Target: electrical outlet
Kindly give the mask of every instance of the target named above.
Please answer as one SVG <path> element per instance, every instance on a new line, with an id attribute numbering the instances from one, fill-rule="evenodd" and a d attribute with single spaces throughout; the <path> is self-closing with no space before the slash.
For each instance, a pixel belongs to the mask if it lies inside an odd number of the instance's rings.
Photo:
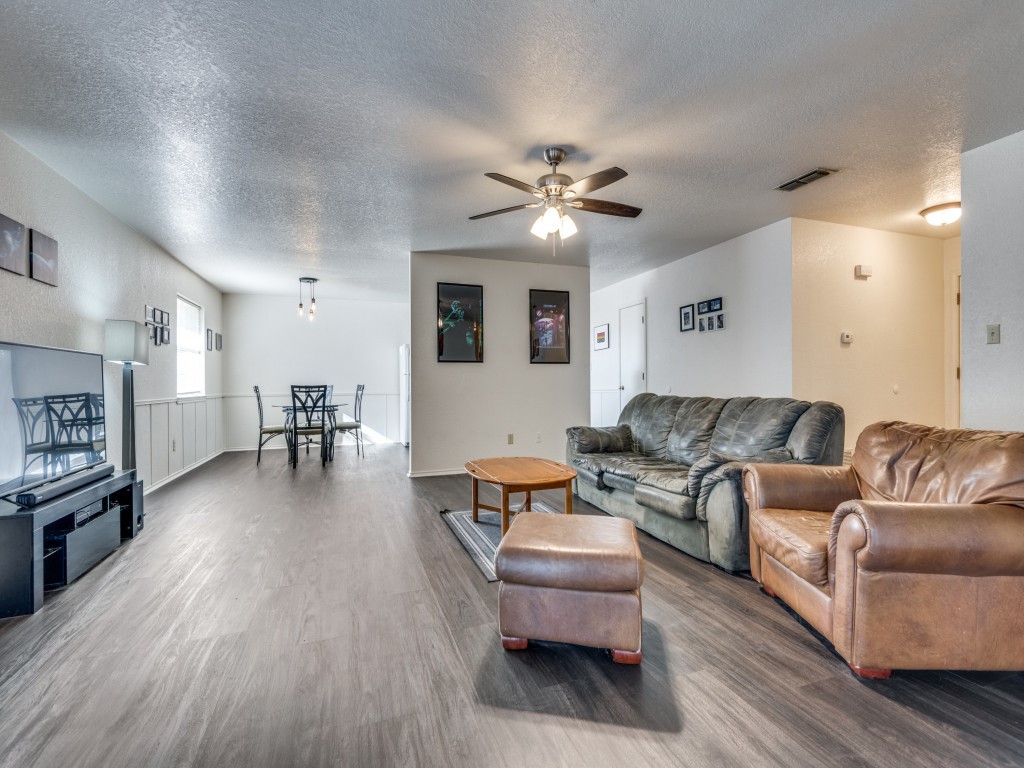
<path id="1" fill-rule="evenodd" d="M 542 433 L 538 432 L 537 434 L 536 432 L 536 443 L 542 443 Z"/>
<path id="2" fill-rule="evenodd" d="M 507 444 L 509 445 L 513 445 L 514 443 L 514 434 L 512 433 L 508 433 L 507 438 Z"/>
<path id="3" fill-rule="evenodd" d="M 987 344 L 1000 344 L 1001 328 L 999 324 L 986 325 Z"/>

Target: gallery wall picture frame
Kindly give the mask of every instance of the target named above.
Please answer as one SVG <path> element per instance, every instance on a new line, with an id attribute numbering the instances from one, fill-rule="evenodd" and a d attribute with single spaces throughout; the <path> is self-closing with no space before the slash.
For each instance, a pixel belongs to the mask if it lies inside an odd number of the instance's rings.
<path id="1" fill-rule="evenodd" d="M 483 363 L 484 320 L 482 285 L 437 282 L 437 361 L 448 363 Z"/>
<path id="2" fill-rule="evenodd" d="M 530 325 L 530 364 L 570 364 L 570 291 L 531 289 L 529 293 L 530 305 L 529 319 Z"/>
<path id="3" fill-rule="evenodd" d="M 161 344 L 170 344 L 171 338 L 171 331 L 169 326 L 165 325 L 160 328 L 161 334 Z"/>
<path id="4" fill-rule="evenodd" d="M 725 313 L 718 313 L 716 316 L 716 330 L 724 330 L 726 326 L 725 325 Z"/>
<path id="5" fill-rule="evenodd" d="M 694 305 L 693 303 L 679 307 L 680 323 L 680 332 L 690 331 L 694 330 Z"/>
<path id="6" fill-rule="evenodd" d="M 206 351 L 212 351 L 214 347 L 214 333 L 212 329 L 208 328 L 206 330 Z"/>
<path id="7" fill-rule="evenodd" d="M 223 338 L 221 333 L 215 333 L 215 348 L 218 352 L 222 351 L 223 347 Z"/>
<path id="8" fill-rule="evenodd" d="M 56 240 L 33 229 L 30 232 L 29 244 L 30 250 L 30 276 L 36 280 L 55 287 L 58 285 L 58 244 Z"/>
<path id="9" fill-rule="evenodd" d="M 28 270 L 29 254 L 28 231 L 24 225 L 0 213 L 0 269 L 23 276 L 27 275 Z"/>
<path id="10" fill-rule="evenodd" d="M 706 332 L 707 327 L 706 318 L 702 317 L 698 317 L 698 333 L 702 333 Z"/>
<path id="11" fill-rule="evenodd" d="M 608 349 L 610 344 L 609 329 L 609 324 L 605 324 L 594 327 L 594 350 L 596 351 Z"/>
<path id="12" fill-rule="evenodd" d="M 723 303 L 722 296 L 714 299 L 709 300 L 709 312 L 714 313 L 722 311 Z"/>

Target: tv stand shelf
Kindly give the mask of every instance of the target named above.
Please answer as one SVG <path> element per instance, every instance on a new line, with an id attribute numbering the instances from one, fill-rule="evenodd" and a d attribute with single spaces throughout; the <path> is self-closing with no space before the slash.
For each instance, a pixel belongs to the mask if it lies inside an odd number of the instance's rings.
<path id="1" fill-rule="evenodd" d="M 0 618 L 34 613 L 43 606 L 44 588 L 63 586 L 72 581 L 119 547 L 123 538 L 132 538 L 140 530 L 143 513 L 142 482 L 136 480 L 136 470 L 116 472 L 96 482 L 30 508 L 23 508 L 11 502 L 0 500 Z"/>

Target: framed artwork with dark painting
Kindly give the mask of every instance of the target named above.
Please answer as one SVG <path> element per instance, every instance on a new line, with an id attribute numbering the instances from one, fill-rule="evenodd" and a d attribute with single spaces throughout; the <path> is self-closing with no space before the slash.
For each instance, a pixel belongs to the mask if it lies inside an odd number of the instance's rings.
<path id="1" fill-rule="evenodd" d="M 483 363 L 483 325 L 482 286 L 439 282 L 437 286 L 437 362 L 458 362 Z"/>
<path id="2" fill-rule="evenodd" d="M 529 293 L 530 299 L 530 363 L 551 363 L 566 364 L 570 363 L 569 304 L 569 291 L 541 290 L 531 289 Z"/>
<path id="3" fill-rule="evenodd" d="M 22 275 L 27 275 L 28 255 L 28 240 L 26 227 L 4 215 L 0 214 L 0 269 Z"/>
<path id="4" fill-rule="evenodd" d="M 681 332 L 694 330 L 694 305 L 692 303 L 679 308 L 680 318 L 680 330 Z"/>
<path id="5" fill-rule="evenodd" d="M 58 245 L 57 241 L 33 229 L 30 233 L 30 260 L 31 278 L 53 286 L 58 286 Z"/>

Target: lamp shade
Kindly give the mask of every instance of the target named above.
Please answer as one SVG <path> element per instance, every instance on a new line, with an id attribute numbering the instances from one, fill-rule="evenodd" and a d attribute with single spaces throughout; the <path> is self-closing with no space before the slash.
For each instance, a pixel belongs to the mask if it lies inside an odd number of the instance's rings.
<path id="1" fill-rule="evenodd" d="M 104 356 L 107 362 L 120 363 L 128 363 L 136 365 L 149 365 L 149 335 L 146 327 L 138 322 L 130 320 L 113 320 L 107 319 L 105 323 L 105 339 Z"/>

